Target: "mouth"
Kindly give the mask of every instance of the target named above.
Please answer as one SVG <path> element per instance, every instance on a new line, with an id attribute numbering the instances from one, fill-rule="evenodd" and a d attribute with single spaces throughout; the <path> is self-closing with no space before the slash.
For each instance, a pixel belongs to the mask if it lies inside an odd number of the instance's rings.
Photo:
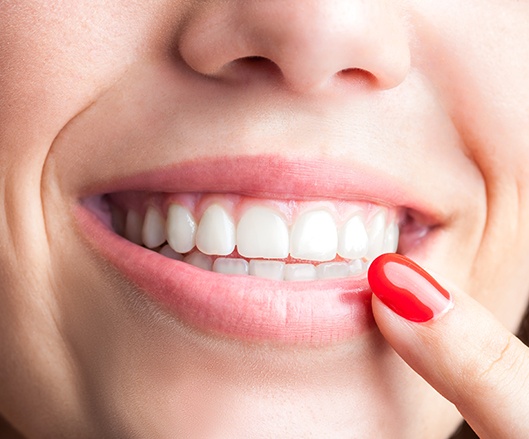
<path id="1" fill-rule="evenodd" d="M 319 345 L 333 343 L 362 334 L 374 326 L 370 305 L 371 294 L 366 275 L 370 263 L 380 254 L 392 252 L 413 253 L 431 237 L 438 224 L 431 215 L 416 208 L 417 200 L 406 200 L 406 194 L 388 190 L 390 182 L 380 181 L 374 186 L 372 176 L 363 174 L 346 181 L 352 170 L 336 173 L 326 165 L 254 157 L 242 159 L 205 160 L 126 179 L 82 197 L 76 212 L 84 236 L 97 251 L 154 302 L 177 319 L 201 331 L 244 340 Z"/>
<path id="2" fill-rule="evenodd" d="M 396 251 L 403 211 L 366 202 L 274 200 L 264 200 L 232 194 L 122 192 L 104 195 L 93 204 L 100 204 L 110 215 L 107 219 L 115 232 L 129 241 L 166 257 L 196 266 L 202 269 L 228 275 L 248 275 L 275 280 L 296 281 L 363 276 L 370 262 L 377 256 L 383 253 Z"/>

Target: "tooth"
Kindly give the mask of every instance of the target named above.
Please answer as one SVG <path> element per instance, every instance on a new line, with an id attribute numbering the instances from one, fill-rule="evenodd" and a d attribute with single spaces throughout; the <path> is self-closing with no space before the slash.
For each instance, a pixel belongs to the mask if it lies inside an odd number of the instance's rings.
<path id="1" fill-rule="evenodd" d="M 205 255 L 198 251 L 196 251 L 184 257 L 184 262 L 202 269 L 210 271 L 212 270 L 212 261 L 209 256 Z"/>
<path id="2" fill-rule="evenodd" d="M 337 244 L 338 239 L 337 234 L 336 225 L 332 216 L 327 211 L 319 210 L 314 210 L 303 214 L 299 217 L 293 226 L 291 233 L 290 253 L 293 258 L 317 261 L 328 261 L 336 258 Z"/>
<path id="3" fill-rule="evenodd" d="M 383 252 L 388 252 L 392 253 L 396 251 L 398 247 L 399 233 L 399 226 L 395 223 L 391 223 L 386 229 L 384 239 L 383 248 Z"/>
<path id="4" fill-rule="evenodd" d="M 165 221 L 159 210 L 150 205 L 146 212 L 142 230 L 142 236 L 143 242 L 147 247 L 152 248 L 157 247 L 165 242 Z"/>
<path id="5" fill-rule="evenodd" d="M 200 221 L 196 234 L 196 246 L 202 253 L 212 255 L 228 255 L 232 253 L 235 247 L 235 227 L 232 219 L 224 209 L 218 204 L 212 204 L 205 211 Z"/>
<path id="6" fill-rule="evenodd" d="M 366 268 L 366 264 L 359 259 L 355 259 L 357 260 L 354 260 L 349 263 L 350 273 L 353 276 L 355 276 L 365 272 Z"/>
<path id="7" fill-rule="evenodd" d="M 386 218 L 386 214 L 385 210 L 381 210 L 372 218 L 371 222 L 368 227 L 369 247 L 366 257 L 369 259 L 373 259 L 379 255 L 383 252 L 384 237 L 385 233 Z"/>
<path id="8" fill-rule="evenodd" d="M 349 259 L 355 259 L 365 257 L 367 253 L 369 242 L 367 232 L 361 217 L 357 215 L 355 215 L 345 223 L 340 231 L 338 243 L 338 253 L 341 257 Z"/>
<path id="9" fill-rule="evenodd" d="M 182 253 L 186 253 L 193 249 L 195 245 L 195 238 L 197 226 L 195 221 L 190 211 L 186 208 L 177 204 L 171 204 L 168 209 L 167 224 L 167 240 L 169 245 L 177 252 Z"/>
<path id="10" fill-rule="evenodd" d="M 296 281 L 313 280 L 317 279 L 316 268 L 311 264 L 286 264 L 284 272 L 284 279 L 287 281 Z"/>
<path id="11" fill-rule="evenodd" d="M 320 264 L 316 267 L 316 271 L 319 279 L 328 279 L 341 278 L 349 276 L 350 272 L 350 268 L 348 263 L 344 262 L 332 262 Z"/>
<path id="12" fill-rule="evenodd" d="M 164 256 L 175 260 L 182 261 L 184 258 L 182 254 L 175 252 L 169 245 L 165 245 L 160 249 L 159 253 Z"/>
<path id="13" fill-rule="evenodd" d="M 273 261 L 251 260 L 249 266 L 249 274 L 253 276 L 270 279 L 277 280 L 283 280 L 283 274 L 285 263 L 278 261 Z"/>
<path id="14" fill-rule="evenodd" d="M 248 263 L 246 260 L 237 258 L 217 258 L 213 264 L 213 271 L 219 273 L 233 275 L 248 275 Z"/>
<path id="15" fill-rule="evenodd" d="M 127 213 L 125 225 L 125 232 L 124 232 L 126 239 L 138 245 L 142 245 L 142 231 L 143 219 L 141 215 L 133 210 L 129 210 Z"/>
<path id="16" fill-rule="evenodd" d="M 287 225 L 279 215 L 270 209 L 262 207 L 252 207 L 245 212 L 239 221 L 237 228 L 237 250 L 240 255 L 250 258 L 287 258 L 289 251 L 289 238 Z"/>

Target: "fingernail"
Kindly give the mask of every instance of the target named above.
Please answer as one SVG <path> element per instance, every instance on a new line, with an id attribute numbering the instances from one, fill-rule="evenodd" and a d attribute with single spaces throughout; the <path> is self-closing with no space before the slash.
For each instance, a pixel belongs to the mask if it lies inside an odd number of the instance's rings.
<path id="1" fill-rule="evenodd" d="M 401 255 L 395 254 L 384 254 L 375 259 L 370 266 L 368 273 L 368 280 L 373 292 L 383 303 L 400 316 L 410 321 L 417 322 L 426 322 L 442 314 L 452 306 L 452 300 L 450 294 L 435 281 L 425 270 L 409 259 Z"/>

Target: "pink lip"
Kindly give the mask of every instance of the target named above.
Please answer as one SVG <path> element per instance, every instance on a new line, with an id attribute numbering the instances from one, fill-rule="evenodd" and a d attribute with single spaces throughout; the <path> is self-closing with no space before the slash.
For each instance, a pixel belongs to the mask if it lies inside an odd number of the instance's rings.
<path id="1" fill-rule="evenodd" d="M 82 206 L 76 213 L 82 228 L 99 253 L 150 297 L 161 304 L 164 308 L 189 325 L 207 332 L 211 331 L 245 340 L 271 340 L 289 343 L 300 343 L 314 345 L 328 344 L 358 335 L 373 325 L 370 307 L 370 291 L 364 278 L 361 282 L 351 280 L 302 282 L 288 282 L 270 281 L 249 276 L 228 276 L 202 270 L 181 262 L 171 260 L 151 251 L 131 243 L 110 230 L 93 214 Z"/>
<path id="2" fill-rule="evenodd" d="M 206 157 L 174 166 L 158 169 L 85 188 L 83 192 L 84 197 L 94 194 L 133 190 L 161 192 L 199 192 L 236 193 L 260 198 L 306 200 L 311 199 L 325 199 L 366 200 L 381 204 L 406 207 L 421 212 L 422 219 L 425 224 L 443 222 L 431 200 L 413 196 L 393 178 L 367 166 L 360 168 L 358 164 L 352 166 L 335 161 L 288 159 L 272 155 L 248 156 L 211 158 Z"/>
<path id="3" fill-rule="evenodd" d="M 169 259 L 136 245 L 117 235 L 87 207 L 82 204 L 77 206 L 75 213 L 85 237 L 101 256 L 106 259 L 148 296 L 180 320 L 198 329 L 244 340 L 256 340 L 313 345 L 328 344 L 355 337 L 372 328 L 374 324 L 370 303 L 371 293 L 366 279 L 343 279 L 330 281 L 290 282 L 271 281 L 250 276 L 228 276 L 202 270 L 187 264 Z M 382 200 L 385 204 L 412 207 L 419 203 L 404 192 L 399 192 L 388 181 L 368 173 L 361 174 L 343 166 L 317 162 L 289 162 L 275 157 L 262 156 L 203 160 L 120 180 L 98 188 L 96 193 L 107 193 L 122 190 L 142 190 L 162 192 L 194 191 L 231 192 L 271 198 L 365 198 L 371 200 Z"/>

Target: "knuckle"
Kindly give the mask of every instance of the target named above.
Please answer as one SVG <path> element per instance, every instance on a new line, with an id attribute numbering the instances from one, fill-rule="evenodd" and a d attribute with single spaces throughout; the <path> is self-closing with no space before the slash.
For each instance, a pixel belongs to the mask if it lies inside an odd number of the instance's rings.
<path id="1" fill-rule="evenodd" d="M 522 386 L 529 379 L 529 365 L 526 351 L 519 349 L 519 340 L 513 334 L 509 334 L 499 340 L 494 341 L 489 352 L 484 353 L 484 358 L 477 362 L 479 365 L 474 373 L 474 380 L 477 385 L 477 389 L 486 392 L 492 388 L 503 388 L 515 386 Z"/>

